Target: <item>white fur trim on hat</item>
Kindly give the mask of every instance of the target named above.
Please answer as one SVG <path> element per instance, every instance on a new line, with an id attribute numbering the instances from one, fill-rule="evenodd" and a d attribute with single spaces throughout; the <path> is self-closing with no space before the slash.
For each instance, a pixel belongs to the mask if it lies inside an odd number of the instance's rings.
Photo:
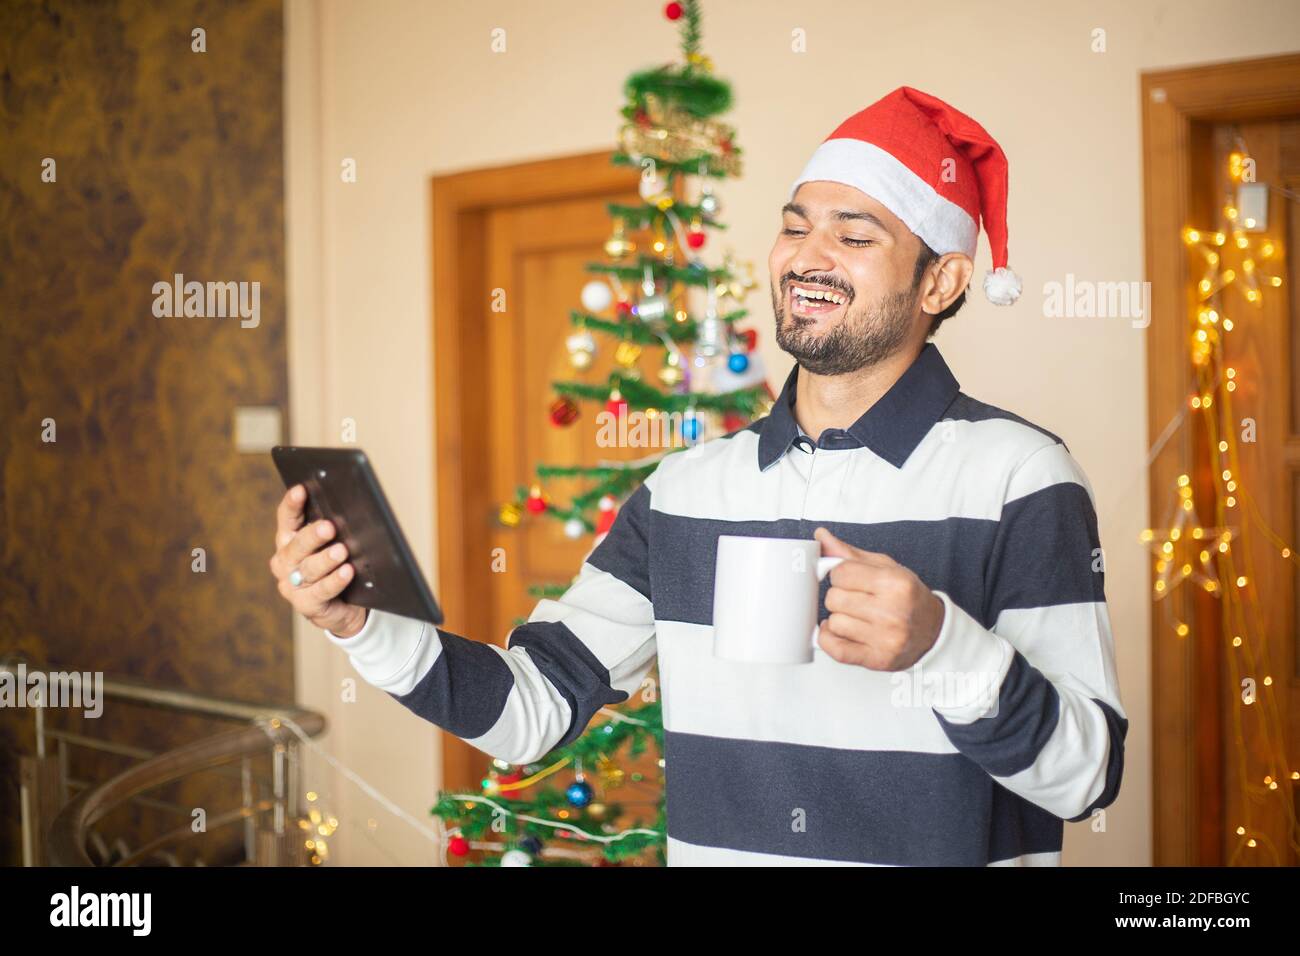
<path id="1" fill-rule="evenodd" d="M 892 154 L 864 140 L 842 138 L 827 140 L 820 144 L 792 187 L 791 198 L 803 182 L 821 180 L 832 181 L 852 186 L 880 202 L 901 220 L 938 255 L 959 251 L 974 258 L 979 226 L 964 209 L 941 195 Z"/>
<path id="2" fill-rule="evenodd" d="M 1006 267 L 1000 267 L 986 272 L 983 283 L 983 287 L 987 298 L 995 305 L 1012 305 L 1019 297 L 1022 290 L 1022 282 L 1019 276 Z"/>

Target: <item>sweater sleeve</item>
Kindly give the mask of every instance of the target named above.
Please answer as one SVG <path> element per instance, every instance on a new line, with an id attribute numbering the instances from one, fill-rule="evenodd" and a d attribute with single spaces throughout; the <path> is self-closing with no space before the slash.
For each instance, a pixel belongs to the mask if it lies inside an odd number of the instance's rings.
<path id="1" fill-rule="evenodd" d="M 649 584 L 649 517 L 652 476 L 625 501 L 608 533 L 582 563 L 579 573 L 561 597 L 540 600 L 527 621 L 511 630 L 506 648 L 473 640 L 421 621 L 371 609 L 361 631 L 347 639 L 326 631 L 328 640 L 347 651 L 356 673 L 418 715 L 491 755 L 515 764 L 532 762 L 579 737 L 600 707 L 624 701 L 638 689 L 653 663 L 656 651 L 654 616 Z"/>
<path id="2" fill-rule="evenodd" d="M 973 612 L 956 604 L 946 592 L 936 592 L 946 607 L 938 641 L 916 664 L 939 723 L 953 745 L 1011 791 L 1063 819 L 1076 822 L 1113 802 L 1119 791 L 1128 723 L 1119 695 L 1093 494 L 1086 477 L 1064 445 L 1058 443 L 1035 450 L 1011 475 L 986 574 L 986 606 Z"/>

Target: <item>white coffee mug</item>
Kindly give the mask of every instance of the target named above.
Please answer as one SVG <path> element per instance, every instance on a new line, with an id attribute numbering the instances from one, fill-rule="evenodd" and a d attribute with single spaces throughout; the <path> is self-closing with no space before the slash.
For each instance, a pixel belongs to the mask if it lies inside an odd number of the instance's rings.
<path id="1" fill-rule="evenodd" d="M 794 664 L 812 663 L 818 630 L 819 582 L 843 559 L 839 557 L 820 557 L 821 543 L 815 540 L 723 535 L 717 541 L 713 611 L 714 657 L 731 661 Z"/>

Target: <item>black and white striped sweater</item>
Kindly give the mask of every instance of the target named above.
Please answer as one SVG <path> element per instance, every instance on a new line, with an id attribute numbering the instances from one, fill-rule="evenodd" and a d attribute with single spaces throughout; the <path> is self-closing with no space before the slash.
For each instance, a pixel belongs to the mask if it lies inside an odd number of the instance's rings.
<path id="1" fill-rule="evenodd" d="M 1084 820 L 1116 799 L 1128 722 L 1119 698 L 1093 492 L 1062 440 L 1023 419 L 965 396 L 932 342 L 889 391 L 848 429 L 826 429 L 815 444 L 798 427 L 791 411 L 799 368 L 793 368 L 770 414 L 741 431 L 668 456 L 629 499 L 562 597 L 542 600 L 503 650 L 405 617 L 372 611 L 359 635 L 328 638 L 348 651 L 357 673 L 419 715 L 509 763 L 530 762 L 581 734 L 597 710 L 637 692 L 657 657 L 663 703 L 669 864 L 1059 865 L 1064 821 Z M 855 547 L 885 553 L 914 571 L 944 601 L 946 617 L 936 644 L 908 671 L 889 673 L 838 663 L 819 650 L 811 666 L 734 663 L 713 658 L 711 625 L 716 539 L 721 533 L 809 539 L 819 524 Z M 916 692 L 927 680 L 992 673 L 996 693 L 931 695 Z"/>

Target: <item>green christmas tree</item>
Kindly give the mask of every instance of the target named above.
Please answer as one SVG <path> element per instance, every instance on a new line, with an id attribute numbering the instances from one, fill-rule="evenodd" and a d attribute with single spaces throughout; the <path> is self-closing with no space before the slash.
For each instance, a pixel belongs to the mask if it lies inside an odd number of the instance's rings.
<path id="1" fill-rule="evenodd" d="M 755 350 L 755 333 L 735 328 L 747 315 L 740 303 L 754 283 L 751 268 L 740 278 L 730 252 L 713 268 L 700 258 L 710 230 L 723 230 L 713 183 L 739 174 L 741 153 L 731 128 L 715 119 L 731 107 L 731 90 L 700 51 L 699 0 L 666 5 L 665 18 L 679 23 L 682 61 L 633 74 L 625 83 L 626 102 L 614 163 L 640 168 L 640 204 L 608 206 L 614 232 L 604 247 L 609 260 L 586 266 L 596 278 L 582 288 L 582 309 L 571 312 L 574 331 L 565 341 L 574 370 L 589 370 L 597 348 L 596 332 L 612 342 L 615 368 L 604 381 L 556 381 L 550 415 L 556 427 L 571 425 L 579 413 L 578 402 L 598 402 L 621 426 L 670 429 L 674 439 L 662 452 L 632 462 L 585 466 L 538 464 L 535 481 L 501 506 L 501 523 L 512 527 L 524 520 L 558 519 L 571 539 L 594 534 L 593 548 L 613 523 L 617 507 L 658 465 L 663 456 L 742 427 L 769 409 L 773 397 Z M 603 710 L 580 738 L 531 765 L 513 766 L 497 759 L 486 769 L 479 794 L 442 792 L 432 810 L 447 826 L 449 854 L 479 865 L 607 865 L 626 861 L 663 864 L 665 845 L 661 713 L 655 676 L 623 708 Z M 544 490 L 552 479 L 577 479 L 585 490 L 561 504 Z M 638 365 L 646 348 L 663 352 L 656 385 L 643 380 Z M 559 598 L 567 584 L 529 588 L 533 597 Z M 625 768 L 650 752 L 657 758 L 652 774 Z"/>

